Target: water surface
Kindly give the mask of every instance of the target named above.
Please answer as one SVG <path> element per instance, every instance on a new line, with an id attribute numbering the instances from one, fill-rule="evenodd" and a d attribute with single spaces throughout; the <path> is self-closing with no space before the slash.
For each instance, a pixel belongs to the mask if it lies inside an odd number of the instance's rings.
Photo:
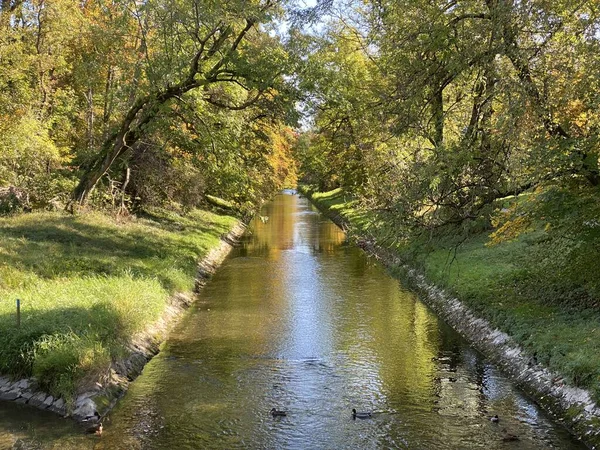
<path id="1" fill-rule="evenodd" d="M 117 449 L 271 448 L 276 449 L 406 448 L 415 449 L 513 449 L 583 448 L 563 429 L 549 420 L 535 405 L 412 294 L 404 290 L 378 263 L 345 241 L 344 233 L 300 197 L 284 192 L 263 208 L 261 215 L 269 220 L 253 220 L 250 232 L 202 292 L 197 303 L 172 334 L 161 352 L 146 368 L 108 420 L 102 438 L 85 436 L 70 422 L 17 405 L 0 405 L 0 448 Z M 374 411 L 373 419 L 352 420 L 350 409 Z M 268 412 L 273 407 L 288 410 L 288 417 L 272 418 Z M 499 424 L 490 423 L 489 416 L 499 414 Z M 508 434 L 518 436 L 519 441 L 505 442 Z"/>

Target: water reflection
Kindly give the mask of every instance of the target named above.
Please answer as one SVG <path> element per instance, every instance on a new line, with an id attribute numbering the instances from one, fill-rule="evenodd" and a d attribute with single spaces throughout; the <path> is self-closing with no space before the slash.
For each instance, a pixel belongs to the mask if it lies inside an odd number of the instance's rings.
<path id="1" fill-rule="evenodd" d="M 196 305 L 171 336 L 160 355 L 152 361 L 111 416 L 102 439 L 81 436 L 69 422 L 14 406 L 0 406 L 0 447 L 17 442 L 24 448 L 164 449 L 205 448 L 329 448 L 504 449 L 581 448 L 564 430 L 552 423 L 487 362 L 410 293 L 403 291 L 378 264 L 345 242 L 345 235 L 303 200 L 293 195 L 279 195 L 260 213 L 269 220 L 253 222 L 247 238 L 206 287 Z M 351 420 L 351 408 L 376 411 L 371 420 Z M 272 407 L 289 410 L 288 417 L 274 418 L 268 414 Z M 504 442 L 507 432 L 519 436 L 519 442 Z M 501 417 L 501 424 L 492 424 L 487 418 L 494 413 Z M 13 420 L 11 408 L 29 416 Z M 24 431 L 17 428 L 27 422 Z"/>

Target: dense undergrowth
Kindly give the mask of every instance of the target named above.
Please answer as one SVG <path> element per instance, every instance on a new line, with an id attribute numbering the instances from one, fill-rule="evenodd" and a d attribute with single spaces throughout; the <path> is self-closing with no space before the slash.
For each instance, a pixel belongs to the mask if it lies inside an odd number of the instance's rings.
<path id="1" fill-rule="evenodd" d="M 194 209 L 185 215 L 163 210 L 151 210 L 142 217 L 117 218 L 99 213 L 91 213 L 75 216 L 58 213 L 43 212 L 0 218 L 0 373 L 17 377 L 35 375 L 42 387 L 51 393 L 69 400 L 77 389 L 106 372 L 112 359 L 122 355 L 132 337 L 158 318 L 163 311 L 171 294 L 193 290 L 198 259 L 218 244 L 220 236 L 234 225 L 236 218 Z M 21 299 L 21 327 L 16 326 L 16 299 Z"/>
<path id="2" fill-rule="evenodd" d="M 457 231 L 395 244 L 391 246 L 406 263 L 421 270 L 430 282 L 442 287 L 468 305 L 473 311 L 513 337 L 535 359 L 560 375 L 570 384 L 590 390 L 595 400 L 600 402 L 600 322 L 598 278 L 600 261 L 598 257 L 596 223 L 585 215 L 594 214 L 590 203 L 578 213 L 569 202 L 560 204 L 553 197 L 554 215 L 551 228 L 548 221 L 551 212 L 542 210 L 544 221 L 533 221 L 512 239 L 500 239 L 489 229 L 473 235 L 463 236 Z M 312 198 L 319 206 L 340 214 L 349 221 L 353 232 L 359 235 L 367 235 L 380 242 L 390 234 L 384 220 L 364 210 L 348 195 L 339 189 L 323 193 L 314 192 Z M 576 223 L 586 225 L 577 228 Z M 585 198 L 579 193 L 576 198 Z"/>

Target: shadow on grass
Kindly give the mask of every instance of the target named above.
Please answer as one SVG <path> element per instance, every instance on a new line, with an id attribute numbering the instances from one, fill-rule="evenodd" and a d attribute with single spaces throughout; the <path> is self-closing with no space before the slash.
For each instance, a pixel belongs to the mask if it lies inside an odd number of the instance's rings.
<path id="1" fill-rule="evenodd" d="M 122 317 L 115 308 L 108 304 L 96 304 L 88 308 L 72 307 L 47 310 L 22 310 L 21 319 L 21 326 L 17 328 L 16 313 L 7 313 L 0 315 L 0 373 L 16 377 L 31 376 L 34 360 L 39 349 L 36 345 L 50 336 L 59 339 L 63 336 L 73 336 L 77 338 L 87 338 L 89 343 L 94 341 L 110 349 L 116 349 L 118 345 L 126 343 L 128 336 L 126 325 Z M 62 349 L 62 355 L 56 356 L 57 363 L 62 357 L 65 361 L 64 369 L 68 370 L 67 363 L 75 357 Z"/>
<path id="2" fill-rule="evenodd" d="M 175 220 L 158 217 L 139 226 L 111 226 L 87 224 L 70 217 L 42 217 L 38 220 L 0 228 L 0 237 L 7 252 L 0 253 L 0 262 L 12 267 L 28 270 L 43 278 L 52 278 L 77 275 L 113 275 L 128 269 L 137 275 L 159 278 L 165 288 L 171 290 L 173 282 L 163 275 L 165 269 L 180 269 L 192 278 L 195 273 L 197 258 L 207 250 L 207 237 L 217 238 L 224 231 L 223 227 L 186 220 L 184 224 L 178 224 Z"/>

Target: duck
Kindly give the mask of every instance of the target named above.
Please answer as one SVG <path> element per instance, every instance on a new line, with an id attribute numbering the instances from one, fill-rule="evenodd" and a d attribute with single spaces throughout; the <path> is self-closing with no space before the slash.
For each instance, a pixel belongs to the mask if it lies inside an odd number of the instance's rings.
<path id="1" fill-rule="evenodd" d="M 276 408 L 272 408 L 270 412 L 273 417 L 282 417 L 287 416 L 287 412 L 282 410 L 277 410 Z"/>
<path id="2" fill-rule="evenodd" d="M 365 419 L 373 417 L 371 412 L 357 412 L 353 407 L 352 412 L 353 419 L 359 418 L 360 419 Z"/>
<path id="3" fill-rule="evenodd" d="M 494 423 L 498 423 L 499 422 L 499 418 L 498 415 L 495 415 L 490 418 L 490 421 Z"/>
<path id="4" fill-rule="evenodd" d="M 102 422 L 99 422 L 87 428 L 86 429 L 86 433 L 90 434 L 94 434 L 98 436 L 101 436 L 103 431 L 103 426 Z"/>

